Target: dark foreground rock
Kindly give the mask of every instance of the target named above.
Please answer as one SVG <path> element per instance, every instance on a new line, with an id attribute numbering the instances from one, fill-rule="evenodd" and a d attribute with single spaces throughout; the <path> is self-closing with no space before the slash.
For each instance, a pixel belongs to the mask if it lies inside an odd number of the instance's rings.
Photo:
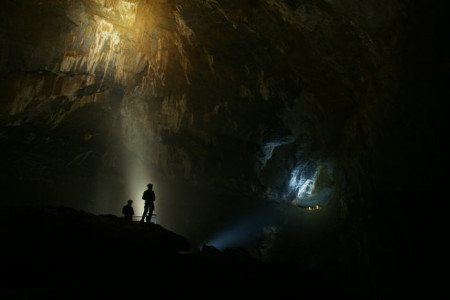
<path id="1" fill-rule="evenodd" d="M 63 207 L 47 207 L 43 208 L 11 209 L 1 211 L 0 229 L 2 249 L 0 278 L 1 282 L 0 299 L 131 299 L 135 298 L 154 299 L 216 299 L 244 297 L 266 299 L 275 297 L 281 299 L 293 296 L 304 299 L 329 296 L 340 299 L 340 292 L 329 278 L 303 270 L 297 266 L 286 263 L 262 263 L 242 249 L 228 249 L 222 252 L 210 246 L 205 246 L 199 253 L 190 253 L 190 243 L 185 238 L 158 225 L 135 222 L 130 223 L 116 216 L 108 215 L 99 216 Z"/>

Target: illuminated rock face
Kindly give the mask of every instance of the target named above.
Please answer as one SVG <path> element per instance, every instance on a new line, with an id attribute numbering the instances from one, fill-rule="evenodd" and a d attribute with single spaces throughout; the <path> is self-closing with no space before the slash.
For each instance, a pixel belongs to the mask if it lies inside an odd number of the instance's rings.
<path id="1" fill-rule="evenodd" d="M 449 49 L 442 40 L 448 37 L 445 11 L 435 2 L 426 5 L 407 0 L 5 0 L 0 3 L 0 195 L 3 203 L 52 203 L 84 209 L 91 212 L 119 214 L 127 199 L 133 199 L 138 215 L 141 195 L 147 183 L 154 183 L 157 199 L 158 223 L 197 242 L 211 238 L 247 240 L 255 226 L 263 234 L 262 256 L 291 256 L 307 266 L 330 268 L 343 263 L 347 272 L 335 276 L 352 283 L 361 282 L 368 296 L 355 299 L 382 297 L 395 285 L 401 293 L 413 286 L 423 286 L 422 278 L 409 270 L 422 267 L 416 258 L 437 256 L 428 237 L 442 226 L 434 226 L 435 214 L 422 211 L 423 203 L 442 199 L 430 195 L 448 184 L 447 110 L 441 104 L 448 99 Z M 180 189 L 195 186 L 197 194 Z M 220 195 L 209 198 L 210 189 Z M 279 205 L 275 201 L 293 205 Z"/>
<path id="2" fill-rule="evenodd" d="M 0 49 L 2 142 L 5 170 L 2 179 L 10 187 L 32 186 L 46 197 L 59 197 L 62 188 L 89 197 L 94 189 L 104 208 L 114 193 L 112 186 L 127 198 L 131 181 L 141 180 L 139 189 L 149 180 L 165 179 L 184 180 L 191 184 L 297 203 L 307 188 L 312 195 L 320 195 L 321 191 L 367 193 L 393 182 L 405 169 L 398 140 L 410 125 L 397 121 L 413 92 L 406 87 L 411 82 L 404 67 L 414 56 L 402 57 L 410 35 L 408 27 L 410 8 L 405 1 L 298 1 L 268 0 L 222 1 L 116 0 L 6 1 L 0 14 L 2 44 Z M 395 165 L 384 166 L 383 160 L 396 161 Z M 312 181 L 319 183 L 314 187 L 306 187 Z M 415 110 L 406 113 L 413 119 Z"/>

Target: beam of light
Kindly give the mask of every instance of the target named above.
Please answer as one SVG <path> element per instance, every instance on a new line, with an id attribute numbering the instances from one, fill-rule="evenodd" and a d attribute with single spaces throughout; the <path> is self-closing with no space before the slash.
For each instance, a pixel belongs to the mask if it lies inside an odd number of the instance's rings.
<path id="1" fill-rule="evenodd" d="M 208 240 L 205 244 L 213 246 L 221 250 L 228 248 L 235 247 L 239 247 L 245 245 L 254 235 L 259 233 L 259 228 L 253 224 L 251 220 L 241 220 L 241 221 L 229 227 L 224 229 L 218 233 L 212 238 Z"/>
<path id="2" fill-rule="evenodd" d="M 260 241 L 264 234 L 264 229 L 272 217 L 270 212 L 266 209 L 257 208 L 257 210 L 251 212 L 241 217 L 241 218 L 225 227 L 221 230 L 217 232 L 203 244 L 215 246 L 218 250 L 223 250 L 227 248 L 233 248 L 250 246 L 254 245 Z"/>
<path id="3" fill-rule="evenodd" d="M 142 216 L 144 209 L 144 201 L 142 198 L 143 193 L 147 188 L 147 184 L 153 182 L 150 175 L 148 170 L 141 164 L 134 164 L 136 165 L 131 165 L 127 168 L 127 172 L 125 176 L 126 180 L 127 195 L 129 195 L 129 199 L 133 200 L 133 204 L 135 215 Z M 155 215 L 156 213 L 157 204 L 154 211 Z"/>
<path id="4" fill-rule="evenodd" d="M 249 235 L 252 235 L 254 229 L 250 227 L 246 226 L 242 224 L 238 224 L 233 227 L 226 229 L 222 232 L 205 243 L 207 245 L 211 245 L 221 250 L 234 247 L 239 247 L 247 243 Z"/>
<path id="5" fill-rule="evenodd" d="M 155 192 L 158 200 L 158 195 L 157 186 L 155 183 L 155 179 L 149 166 L 148 157 L 153 153 L 149 153 L 150 146 L 148 140 L 150 134 L 146 130 L 149 121 L 145 119 L 145 114 L 138 113 L 141 103 L 137 98 L 130 102 L 129 99 L 125 99 L 122 109 L 122 131 L 119 136 L 124 142 L 126 149 L 122 154 L 123 160 L 124 177 L 126 182 L 127 194 L 130 199 L 134 201 L 133 205 L 136 215 L 142 215 L 144 208 L 144 201 L 142 198 L 143 193 L 147 188 L 147 184 L 153 183 Z M 155 209 L 154 213 L 156 214 L 159 206 L 155 204 Z"/>

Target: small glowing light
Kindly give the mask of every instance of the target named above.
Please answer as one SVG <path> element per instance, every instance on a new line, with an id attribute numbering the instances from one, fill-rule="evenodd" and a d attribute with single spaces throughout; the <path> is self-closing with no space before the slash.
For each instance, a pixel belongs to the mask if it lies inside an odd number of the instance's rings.
<path id="1" fill-rule="evenodd" d="M 320 209 L 320 206 L 318 205 L 316 205 L 316 209 Z"/>
<path id="2" fill-rule="evenodd" d="M 311 211 L 312 209 L 312 207 L 308 207 L 308 210 Z"/>

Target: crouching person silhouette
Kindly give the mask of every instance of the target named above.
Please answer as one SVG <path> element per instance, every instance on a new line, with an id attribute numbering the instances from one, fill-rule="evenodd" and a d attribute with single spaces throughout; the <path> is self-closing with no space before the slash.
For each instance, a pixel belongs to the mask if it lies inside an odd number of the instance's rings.
<path id="1" fill-rule="evenodd" d="M 151 218 L 155 207 L 154 206 L 154 202 L 156 199 L 154 191 L 152 190 L 153 186 L 153 184 L 148 184 L 147 187 L 148 188 L 143 194 L 142 198 L 145 202 L 144 207 L 144 211 L 140 222 L 144 222 L 144 219 L 147 223 L 151 223 Z"/>
<path id="2" fill-rule="evenodd" d="M 127 203 L 129 203 L 122 208 L 122 212 L 124 216 L 125 219 L 129 221 L 132 221 L 132 218 L 134 214 L 134 210 L 132 206 L 133 201 L 132 200 L 128 200 Z"/>

